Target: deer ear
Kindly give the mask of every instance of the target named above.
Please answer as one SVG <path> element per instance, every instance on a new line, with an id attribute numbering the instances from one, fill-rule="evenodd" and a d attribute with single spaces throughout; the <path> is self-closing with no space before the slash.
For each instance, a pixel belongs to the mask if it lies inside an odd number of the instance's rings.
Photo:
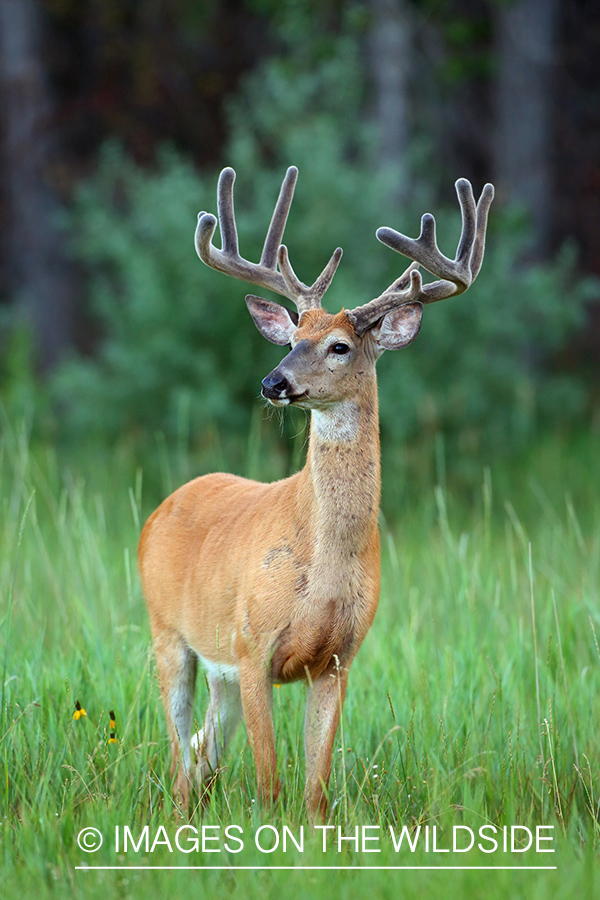
<path id="1" fill-rule="evenodd" d="M 413 302 L 399 307 L 387 313 L 370 331 L 375 339 L 380 352 L 384 350 L 397 350 L 410 344 L 417 336 L 420 330 L 423 311 L 423 305 L 419 302 Z"/>
<path id="2" fill-rule="evenodd" d="M 284 346 L 290 343 L 291 337 L 296 328 L 298 321 L 298 314 L 276 303 L 251 295 L 247 295 L 245 299 L 250 313 L 259 331 L 266 339 L 275 344 Z"/>

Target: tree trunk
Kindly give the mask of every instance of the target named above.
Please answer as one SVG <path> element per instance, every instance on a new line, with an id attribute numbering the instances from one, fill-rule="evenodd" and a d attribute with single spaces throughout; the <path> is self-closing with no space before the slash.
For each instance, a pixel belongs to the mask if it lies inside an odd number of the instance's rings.
<path id="1" fill-rule="evenodd" d="M 408 112 L 408 83 L 410 64 L 410 14 L 404 0 L 370 0 L 372 21 L 369 43 L 370 70 L 375 92 L 375 117 L 378 133 L 378 162 L 381 169 L 390 179 L 390 187 L 397 200 L 401 201 L 407 183 L 407 151 L 409 139 Z"/>
<path id="2" fill-rule="evenodd" d="M 516 0 L 497 5 L 497 54 L 499 66 L 497 89 L 495 156 L 495 177 L 500 194 L 507 200 L 522 204 L 531 218 L 534 230 L 534 252 L 543 256 L 549 246 L 553 199 L 552 170 L 552 88 L 555 63 L 555 35 L 559 9 L 558 0 Z"/>
<path id="3" fill-rule="evenodd" d="M 42 10 L 36 0 L 0 0 L 0 90 L 3 132 L 3 190 L 6 207 L 6 224 L 4 254 L 8 262 L 8 287 L 22 317 L 30 322 L 36 343 L 37 362 L 42 369 L 47 369 L 55 363 L 70 342 L 72 329 L 73 275 L 62 251 L 62 240 L 57 224 L 60 205 L 49 180 L 53 135 L 50 93 L 41 57 L 41 36 Z"/>

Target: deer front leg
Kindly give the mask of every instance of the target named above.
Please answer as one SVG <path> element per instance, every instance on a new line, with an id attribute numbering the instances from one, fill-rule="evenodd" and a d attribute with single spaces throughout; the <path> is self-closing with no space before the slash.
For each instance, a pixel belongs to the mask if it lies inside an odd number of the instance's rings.
<path id="1" fill-rule="evenodd" d="M 327 811 L 327 790 L 331 769 L 333 746 L 345 696 L 347 681 L 347 670 L 337 665 L 328 670 L 309 684 L 306 711 L 305 728 L 306 779 L 305 800 L 309 817 L 313 820 L 319 818 L 324 819 Z"/>
<path id="2" fill-rule="evenodd" d="M 245 660 L 239 666 L 242 705 L 244 718 L 249 739 L 253 752 L 257 778 L 258 793 L 262 803 L 267 806 L 276 800 L 280 792 L 280 781 L 276 771 L 277 767 L 272 712 L 272 685 L 264 667 L 250 660 Z"/>

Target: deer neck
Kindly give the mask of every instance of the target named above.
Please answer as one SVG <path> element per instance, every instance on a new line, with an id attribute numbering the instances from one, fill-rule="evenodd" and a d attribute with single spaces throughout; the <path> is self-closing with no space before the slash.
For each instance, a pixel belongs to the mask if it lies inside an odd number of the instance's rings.
<path id="1" fill-rule="evenodd" d="M 304 479 L 313 512 L 316 546 L 327 553 L 333 551 L 340 556 L 353 556 L 365 548 L 377 527 L 380 493 L 380 454 L 377 385 L 374 376 L 356 397 L 341 402 L 325 410 L 313 410 L 307 460 L 304 472 Z"/>

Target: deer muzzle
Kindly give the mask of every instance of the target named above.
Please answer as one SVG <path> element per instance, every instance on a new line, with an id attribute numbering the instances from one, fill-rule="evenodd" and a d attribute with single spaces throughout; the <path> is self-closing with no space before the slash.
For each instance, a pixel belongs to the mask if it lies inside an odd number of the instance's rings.
<path id="1" fill-rule="evenodd" d="M 303 380 L 302 372 L 306 369 L 308 356 L 313 349 L 309 340 L 301 340 L 277 367 L 262 380 L 262 396 L 271 401 L 290 403 L 301 397 L 306 397 L 306 391 L 298 387 L 299 381 Z"/>

